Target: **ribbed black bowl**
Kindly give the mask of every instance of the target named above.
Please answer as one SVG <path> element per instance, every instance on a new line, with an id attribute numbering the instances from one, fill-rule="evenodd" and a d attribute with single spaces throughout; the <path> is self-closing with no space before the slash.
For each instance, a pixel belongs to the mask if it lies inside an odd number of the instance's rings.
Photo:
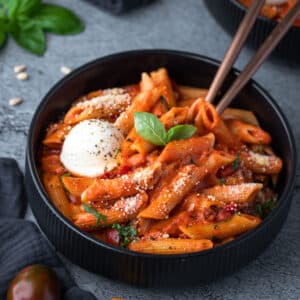
<path id="1" fill-rule="evenodd" d="M 245 7 L 236 0 L 205 0 L 205 3 L 211 13 L 224 29 L 231 34 L 235 33 L 247 10 Z M 300 27 L 293 26 L 273 51 L 273 55 L 279 57 L 289 59 L 295 61 L 300 62 Z M 265 17 L 259 16 L 247 40 L 247 44 L 257 49 L 263 42 L 277 24 L 277 21 L 271 20 Z"/>
<path id="2" fill-rule="evenodd" d="M 213 249 L 197 253 L 171 256 L 142 254 L 115 247 L 95 239 L 72 225 L 52 204 L 46 194 L 38 174 L 37 156 L 40 143 L 46 128 L 49 122 L 56 121 L 70 106 L 77 97 L 99 88 L 106 88 L 139 82 L 141 72 L 154 70 L 160 67 L 165 67 L 170 71 L 170 76 L 180 83 L 204 87 L 208 87 L 218 67 L 219 62 L 203 56 L 188 53 L 164 50 L 142 50 L 117 54 L 98 59 L 79 68 L 63 79 L 51 89 L 41 102 L 33 117 L 29 132 L 26 159 L 26 184 L 28 196 L 33 212 L 42 230 L 57 249 L 75 263 L 91 271 L 116 279 L 139 285 L 149 286 L 158 285 L 173 285 L 208 282 L 237 270 L 253 259 L 270 244 L 282 226 L 285 220 L 290 206 L 292 189 L 294 184 L 296 163 L 296 153 L 294 141 L 288 122 L 275 102 L 254 80 L 247 85 L 236 100 L 233 105 L 252 110 L 258 117 L 262 126 L 272 134 L 274 148 L 284 161 L 284 168 L 278 188 L 279 198 L 278 204 L 269 216 L 255 229 L 227 244 Z M 225 87 L 237 76 L 234 70 L 229 76 Z"/>

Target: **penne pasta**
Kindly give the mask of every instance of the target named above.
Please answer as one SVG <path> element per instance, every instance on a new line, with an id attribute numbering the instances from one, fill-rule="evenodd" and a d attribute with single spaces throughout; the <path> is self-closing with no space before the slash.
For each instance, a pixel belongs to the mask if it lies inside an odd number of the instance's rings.
<path id="1" fill-rule="evenodd" d="M 132 101 L 132 103 L 128 108 L 127 110 L 120 114 L 115 123 L 115 127 L 120 128 L 126 135 L 133 127 L 134 123 L 134 112 L 148 111 L 152 110 L 151 109 L 158 100 L 161 95 L 161 91 L 159 89 L 155 88 L 154 89 L 139 93 Z"/>
<path id="2" fill-rule="evenodd" d="M 233 133 L 233 134 L 239 138 L 239 140 L 245 143 L 258 144 L 267 144 L 271 143 L 271 137 L 268 133 L 257 126 L 250 124 L 245 123 L 238 120 L 228 120 L 226 123 L 228 127 Z"/>
<path id="3" fill-rule="evenodd" d="M 43 141 L 43 144 L 46 145 L 50 146 L 54 144 L 62 144 L 66 135 L 67 135 L 72 128 L 71 126 L 63 123 L 59 123 L 54 130 L 51 130 L 51 134 L 50 132 Z"/>
<path id="4" fill-rule="evenodd" d="M 283 165 L 282 161 L 279 157 L 261 154 L 250 151 L 246 152 L 247 151 L 244 151 L 240 153 L 240 157 L 245 167 L 246 167 L 255 173 L 264 174 L 279 174 L 282 169 L 282 165 Z"/>
<path id="5" fill-rule="evenodd" d="M 93 231 L 98 228 L 107 227 L 115 223 L 122 223 L 130 221 L 137 216 L 138 212 L 146 205 L 148 198 L 146 193 L 142 192 L 133 196 L 121 199 L 114 203 L 113 207 L 106 209 L 100 209 L 96 208 L 96 211 L 102 215 L 104 219 L 97 221 L 96 215 L 86 212 L 82 212 L 78 214 L 73 217 L 74 224 L 83 230 L 88 231 Z"/>
<path id="6" fill-rule="evenodd" d="M 71 194 L 78 197 L 81 197 L 82 193 L 90 186 L 94 183 L 95 179 L 93 178 L 89 178 L 83 177 L 83 178 L 67 176 L 63 176 L 62 175 L 61 180 L 65 189 Z"/>
<path id="7" fill-rule="evenodd" d="M 132 173 L 126 174 L 116 178 L 112 179 L 96 179 L 95 182 L 84 191 L 81 198 L 82 202 L 85 203 L 100 201 L 104 201 L 106 203 L 107 200 L 118 199 L 116 198 L 131 196 L 138 193 L 140 190 L 144 190 L 151 189 L 159 179 L 159 175 L 161 172 L 161 164 L 157 163 L 146 168 L 142 168 Z"/>
<path id="8" fill-rule="evenodd" d="M 154 84 L 162 90 L 162 95 L 170 108 L 176 105 L 176 101 L 174 93 L 171 82 L 169 78 L 167 70 L 164 68 L 162 68 L 152 72 L 150 74 Z"/>
<path id="9" fill-rule="evenodd" d="M 263 188 L 263 185 L 259 183 L 243 183 L 236 185 L 220 185 L 205 189 L 200 191 L 200 195 L 207 196 L 214 200 L 223 202 L 228 203 L 234 202 L 235 203 L 248 203 L 252 201 L 260 190 Z"/>
<path id="10" fill-rule="evenodd" d="M 46 191 L 54 205 L 63 215 L 69 219 L 72 217 L 72 209 L 69 202 L 65 192 L 62 184 L 58 175 L 56 175 L 45 173 L 43 176 L 43 183 Z"/>
<path id="11" fill-rule="evenodd" d="M 146 237 L 152 237 L 161 236 L 165 234 L 167 234 L 170 236 L 178 236 L 180 232 L 179 228 L 180 224 L 182 226 L 186 226 L 188 223 L 190 219 L 190 214 L 186 211 L 182 211 L 175 214 L 171 217 L 169 219 L 156 222 L 149 226 L 150 227 L 145 234 Z"/>
<path id="12" fill-rule="evenodd" d="M 220 239 L 224 239 L 239 235 L 256 227 L 261 223 L 261 219 L 251 215 L 242 214 L 238 215 L 234 215 L 229 219 L 225 221 L 205 224 L 201 224 L 201 223 L 193 225 L 189 227 L 185 226 L 179 226 L 180 230 L 191 239 L 213 239 L 214 237 Z"/>
<path id="13" fill-rule="evenodd" d="M 158 159 L 159 162 L 164 163 L 168 163 L 181 160 L 185 158 L 190 157 L 191 159 L 195 159 L 199 158 L 201 154 L 210 150 L 214 145 L 215 139 L 213 134 L 209 134 L 202 137 L 194 137 L 187 140 L 183 140 L 173 141 L 168 144 L 161 153 Z"/>
<path id="14" fill-rule="evenodd" d="M 145 240 L 133 241 L 128 245 L 129 250 L 145 253 L 154 254 L 178 254 L 196 252 L 205 250 L 209 249 L 213 247 L 212 241 L 208 240 L 183 239 L 175 239 L 167 238 L 169 239 Z"/>
<path id="15" fill-rule="evenodd" d="M 195 99 L 193 100 L 200 98 L 205 98 L 207 94 L 208 90 L 206 89 L 194 87 L 182 85 L 177 85 L 177 89 L 180 95 L 180 97 L 183 101 L 186 100 Z"/>
<path id="16" fill-rule="evenodd" d="M 233 108 L 226 108 L 222 114 L 221 116 L 223 120 L 235 119 L 246 123 L 251 124 L 255 126 L 259 126 L 259 123 L 256 117 L 252 111 L 245 110 L 241 109 Z"/>
<path id="17" fill-rule="evenodd" d="M 100 118 L 109 120 L 119 114 L 125 111 L 131 102 L 131 96 L 123 89 L 110 89 L 98 96 L 91 99 L 79 102 L 72 107 L 67 113 L 64 118 L 64 124 L 75 124 L 81 121 L 89 119 Z"/>

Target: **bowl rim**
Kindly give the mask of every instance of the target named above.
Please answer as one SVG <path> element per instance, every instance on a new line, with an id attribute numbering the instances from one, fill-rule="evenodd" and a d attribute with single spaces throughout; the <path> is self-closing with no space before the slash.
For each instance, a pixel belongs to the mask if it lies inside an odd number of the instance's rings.
<path id="1" fill-rule="evenodd" d="M 258 15 L 257 20 L 268 24 L 274 27 L 278 24 L 278 21 L 271 19 L 268 18 L 264 16 L 259 14 L 259 17 Z M 237 0 L 228 0 L 234 5 L 235 5 L 245 13 L 247 12 L 248 8 L 246 7 L 241 3 Z M 300 32 L 300 26 L 293 25 L 289 30 L 295 30 Z"/>
<path id="2" fill-rule="evenodd" d="M 66 82 L 95 66 L 112 60 L 124 58 L 132 59 L 137 55 L 151 55 L 155 56 L 164 55 L 178 56 L 190 59 L 204 62 L 216 67 L 220 66 L 220 61 L 210 58 L 206 56 L 189 52 L 175 50 L 161 49 L 143 49 L 139 50 L 135 50 L 120 52 L 104 56 L 93 60 L 82 65 L 60 80 L 52 87 L 42 99 L 34 113 L 30 125 L 27 139 L 26 162 L 29 174 L 34 185 L 41 199 L 54 216 L 72 231 L 84 239 L 98 247 L 104 247 L 106 250 L 115 252 L 119 254 L 147 259 L 168 260 L 188 259 L 206 255 L 212 253 L 217 253 L 237 246 L 261 231 L 277 216 L 285 202 L 284 199 L 290 198 L 294 186 L 296 177 L 297 155 L 295 140 L 294 135 L 287 119 L 278 105 L 268 92 L 261 87 L 256 81 L 252 80 L 248 83 L 264 97 L 268 103 L 276 113 L 287 135 L 291 149 L 291 174 L 285 187 L 275 207 L 267 217 L 255 228 L 239 236 L 229 243 L 207 250 L 192 253 L 168 255 L 160 254 L 151 254 L 135 252 L 127 249 L 111 245 L 95 238 L 88 233 L 81 230 L 72 223 L 53 205 L 46 192 L 42 184 L 37 167 L 36 160 L 35 160 L 32 140 L 35 129 L 36 123 L 42 111 L 46 107 L 51 96 L 59 89 L 63 87 Z M 234 68 L 231 71 L 236 75 L 241 72 Z"/>

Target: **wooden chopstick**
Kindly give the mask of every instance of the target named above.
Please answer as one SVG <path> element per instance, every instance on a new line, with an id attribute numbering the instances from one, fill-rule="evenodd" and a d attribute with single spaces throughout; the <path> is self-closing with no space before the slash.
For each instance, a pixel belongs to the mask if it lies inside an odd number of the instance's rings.
<path id="1" fill-rule="evenodd" d="M 245 41 L 255 22 L 259 14 L 261 9 L 265 2 L 265 0 L 255 0 L 249 9 L 238 29 L 229 48 L 226 53 L 222 63 L 218 70 L 210 87 L 208 93 L 206 97 L 206 101 L 212 103 L 214 100 L 225 78 L 231 69 L 232 66 L 236 60 L 243 46 Z"/>
<path id="2" fill-rule="evenodd" d="M 231 103 L 234 98 L 248 82 L 260 66 L 272 51 L 277 45 L 292 25 L 300 13 L 300 0 L 298 2 L 292 7 L 288 13 L 282 20 L 275 28 L 258 50 L 252 59 L 251 59 L 242 72 L 237 78 L 226 93 L 218 104 L 216 108 L 217 112 L 221 114 L 227 106 Z M 220 85 L 224 82 L 218 82 L 218 85 Z"/>

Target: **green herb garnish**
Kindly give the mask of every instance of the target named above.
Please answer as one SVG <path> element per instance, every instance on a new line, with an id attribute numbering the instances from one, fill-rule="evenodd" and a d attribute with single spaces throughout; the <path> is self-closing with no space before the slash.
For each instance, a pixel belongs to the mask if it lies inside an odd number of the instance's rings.
<path id="1" fill-rule="evenodd" d="M 166 108 L 168 111 L 170 108 L 170 107 L 167 101 L 164 96 L 161 96 L 159 100 Z"/>
<path id="2" fill-rule="evenodd" d="M 59 177 L 62 179 L 65 177 L 71 177 L 72 175 L 73 174 L 66 172 L 68 173 L 65 173 Z"/>
<path id="3" fill-rule="evenodd" d="M 4 44 L 9 33 L 19 45 L 30 52 L 39 55 L 43 55 L 46 49 L 46 45 L 45 32 L 51 32 L 64 35 L 69 34 L 76 34 L 81 32 L 84 30 L 84 26 L 80 19 L 71 11 L 68 9 L 57 5 L 42 3 L 42 0 L 0 0 L 0 49 Z"/>
<path id="4" fill-rule="evenodd" d="M 155 145 L 164 146 L 168 143 L 173 140 L 186 139 L 190 138 L 196 131 L 196 127 L 192 125 L 177 125 L 173 127 L 167 131 L 164 126 L 157 117 L 153 114 L 145 112 L 135 112 L 134 115 L 135 128 L 138 134 L 144 139 L 150 142 Z"/>
<path id="5" fill-rule="evenodd" d="M 117 230 L 119 234 L 120 242 L 120 246 L 124 248 L 126 248 L 129 243 L 136 239 L 137 233 L 136 229 L 129 225 L 127 226 L 123 226 L 117 223 L 116 223 L 112 225 L 112 228 Z"/>
<path id="6" fill-rule="evenodd" d="M 239 168 L 241 160 L 240 162 L 240 155 L 238 152 L 235 157 L 235 159 L 232 163 L 232 166 L 233 170 L 237 170 Z"/>
<path id="7" fill-rule="evenodd" d="M 254 214 L 255 214 L 261 217 L 261 218 L 265 218 L 274 208 L 276 205 L 276 201 L 273 199 L 268 199 L 265 203 L 261 204 L 257 204 L 254 210 Z"/>
<path id="8" fill-rule="evenodd" d="M 90 206 L 86 204 L 82 204 L 83 209 L 88 213 L 93 214 L 96 218 L 96 228 L 99 225 L 100 221 L 104 223 L 106 222 L 107 218 L 108 217 L 100 213 Z"/>
<path id="9" fill-rule="evenodd" d="M 226 183 L 226 179 L 222 178 L 219 179 L 219 184 L 221 185 L 225 185 Z"/>

